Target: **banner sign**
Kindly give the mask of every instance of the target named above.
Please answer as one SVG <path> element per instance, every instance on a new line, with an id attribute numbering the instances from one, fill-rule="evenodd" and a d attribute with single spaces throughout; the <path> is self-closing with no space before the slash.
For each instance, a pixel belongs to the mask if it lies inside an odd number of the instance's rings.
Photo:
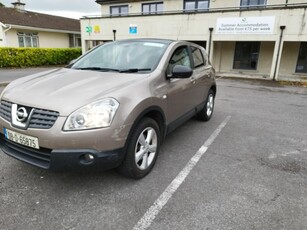
<path id="1" fill-rule="evenodd" d="M 216 34 L 273 34 L 274 30 L 275 21 L 275 17 L 273 16 L 268 16 L 264 17 L 242 17 L 222 18 L 218 18 L 217 21 L 216 30 Z"/>

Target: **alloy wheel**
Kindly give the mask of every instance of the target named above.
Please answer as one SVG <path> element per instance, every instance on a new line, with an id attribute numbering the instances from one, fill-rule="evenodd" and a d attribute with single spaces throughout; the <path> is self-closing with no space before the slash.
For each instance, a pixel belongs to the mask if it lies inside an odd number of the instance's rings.
<path id="1" fill-rule="evenodd" d="M 148 127 L 142 131 L 137 141 L 135 148 L 135 161 L 138 168 L 142 170 L 146 170 L 152 163 L 154 159 L 156 154 L 158 141 L 157 134 L 154 128 Z"/>
<path id="2" fill-rule="evenodd" d="M 214 98 L 213 94 L 209 94 L 207 104 L 207 112 L 206 112 L 208 117 L 210 117 L 213 111 L 214 103 Z"/>

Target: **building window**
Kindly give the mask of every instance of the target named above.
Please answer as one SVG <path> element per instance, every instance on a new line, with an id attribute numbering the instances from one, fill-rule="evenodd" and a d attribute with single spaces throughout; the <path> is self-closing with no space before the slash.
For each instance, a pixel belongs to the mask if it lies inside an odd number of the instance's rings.
<path id="1" fill-rule="evenodd" d="M 69 34 L 69 43 L 71 48 L 76 47 L 80 47 L 82 46 L 81 39 L 81 35 L 75 34 Z"/>
<path id="2" fill-rule="evenodd" d="M 195 11 L 208 10 L 209 8 L 209 0 L 184 0 L 184 10 L 187 11 Z"/>
<path id="3" fill-rule="evenodd" d="M 307 42 L 302 42 L 300 46 L 300 49 L 297 63 L 296 70 L 297 73 L 307 73 Z"/>
<path id="4" fill-rule="evenodd" d="M 17 33 L 18 37 L 19 47 L 39 47 L 39 40 L 38 33 L 29 33 L 19 32 Z"/>
<path id="5" fill-rule="evenodd" d="M 110 6 L 110 12 L 111 16 L 124 16 L 128 15 L 128 5 L 122 5 L 120 6 Z"/>
<path id="6" fill-rule="evenodd" d="M 241 7 L 254 7 L 265 6 L 266 4 L 266 0 L 241 0 Z"/>
<path id="7" fill-rule="evenodd" d="M 236 42 L 235 53 L 234 58 L 233 69 L 239 69 L 256 70 L 257 68 L 259 54 L 260 46 L 260 42 Z"/>
<path id="8" fill-rule="evenodd" d="M 163 12 L 163 2 L 159 2 L 155 3 L 146 3 L 142 4 L 142 13 L 145 14 L 155 14 Z"/>

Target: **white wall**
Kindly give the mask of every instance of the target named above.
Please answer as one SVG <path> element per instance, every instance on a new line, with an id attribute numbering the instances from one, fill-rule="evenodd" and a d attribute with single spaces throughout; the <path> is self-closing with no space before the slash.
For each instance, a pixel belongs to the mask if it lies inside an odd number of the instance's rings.
<path id="1" fill-rule="evenodd" d="M 117 30 L 117 38 L 121 39 L 139 37 L 152 37 L 189 40 L 207 40 L 209 33 L 209 27 L 214 28 L 213 35 L 213 40 L 218 41 L 251 41 L 255 40 L 266 41 L 276 41 L 279 37 L 281 24 L 286 26 L 285 35 L 285 39 L 294 41 L 303 40 L 307 41 L 307 20 L 306 9 L 298 8 L 297 9 L 259 10 L 240 11 L 228 12 L 204 13 L 199 13 L 167 15 L 158 15 L 127 17 L 100 18 L 94 19 L 81 19 L 81 31 L 83 40 L 113 40 L 113 29 Z M 271 16 L 275 17 L 275 25 L 273 34 L 267 35 L 226 35 L 216 34 L 216 23 L 218 18 L 229 17 L 262 17 L 264 16 Z M 96 26 L 97 24 L 100 28 L 100 32 L 88 34 L 85 30 L 86 26 Z M 138 29 L 138 35 L 129 35 L 129 25 L 137 25 Z"/>
<path id="2" fill-rule="evenodd" d="M 46 32 L 42 31 L 38 31 L 19 29 L 10 29 L 6 34 L 6 38 L 7 42 L 6 46 L 9 47 L 19 47 L 17 32 L 32 33 L 38 33 L 39 39 L 39 47 L 42 48 L 69 48 L 69 35 L 66 33 Z"/>
<path id="3" fill-rule="evenodd" d="M 6 46 L 9 47 L 19 47 L 17 34 L 17 30 L 13 29 L 10 29 L 10 30 L 6 32 Z"/>
<path id="4" fill-rule="evenodd" d="M 110 13 L 110 6 L 128 5 L 128 8 L 129 14 L 141 13 L 142 11 L 142 4 L 145 3 L 155 2 L 155 1 L 139 1 L 137 2 L 131 2 L 115 4 L 103 4 L 101 7 L 101 11 L 102 15 L 109 15 Z M 183 8 L 183 1 L 173 0 L 164 0 L 163 3 L 163 10 L 166 11 L 171 11 L 182 10 Z M 160 2 L 161 1 L 157 1 L 156 2 Z"/>
<path id="5" fill-rule="evenodd" d="M 293 75 L 297 74 L 295 72 L 297 63 L 300 44 L 299 42 L 286 42 L 284 45 L 284 47 L 282 55 L 280 67 L 280 71 L 279 72 L 281 77 L 284 77 Z M 297 75 L 301 75 L 303 74 L 299 74 Z"/>
<path id="6" fill-rule="evenodd" d="M 0 23 L 0 47 L 6 46 L 5 45 L 5 41 L 4 30 L 3 25 L 2 27 Z"/>
<path id="7" fill-rule="evenodd" d="M 39 32 L 39 39 L 40 47 L 43 48 L 69 48 L 69 35 L 65 33 L 59 33 L 43 32 Z"/>
<path id="8" fill-rule="evenodd" d="M 131 14 L 136 13 L 140 13 L 142 10 L 142 3 L 159 2 L 161 1 L 127 1 L 126 3 L 112 4 L 103 4 L 101 7 L 101 11 L 102 15 L 109 15 L 110 11 L 110 6 L 123 5 L 129 5 L 129 13 Z M 241 0 L 210 0 L 209 7 L 212 8 L 219 8 L 236 7 L 240 7 Z M 163 1 L 164 5 L 164 11 L 172 11 L 183 10 L 184 1 L 182 0 L 165 0 Z M 267 5 L 278 5 L 285 4 L 287 0 L 267 0 Z M 288 4 L 306 3 L 305 0 L 288 0 Z"/>

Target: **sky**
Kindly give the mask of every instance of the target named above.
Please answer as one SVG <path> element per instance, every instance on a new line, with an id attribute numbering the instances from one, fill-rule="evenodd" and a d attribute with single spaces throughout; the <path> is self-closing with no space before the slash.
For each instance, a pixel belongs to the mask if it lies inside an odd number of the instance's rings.
<path id="1" fill-rule="evenodd" d="M 83 16 L 90 15 L 100 15 L 100 5 L 95 2 L 95 0 L 21 0 L 21 2 L 26 4 L 25 9 L 29 11 L 34 11 L 38 12 L 43 13 L 67 17 L 78 19 Z M 17 2 L 17 0 L 0 0 L 1 3 L 8 7 L 12 7 L 11 2 Z"/>

